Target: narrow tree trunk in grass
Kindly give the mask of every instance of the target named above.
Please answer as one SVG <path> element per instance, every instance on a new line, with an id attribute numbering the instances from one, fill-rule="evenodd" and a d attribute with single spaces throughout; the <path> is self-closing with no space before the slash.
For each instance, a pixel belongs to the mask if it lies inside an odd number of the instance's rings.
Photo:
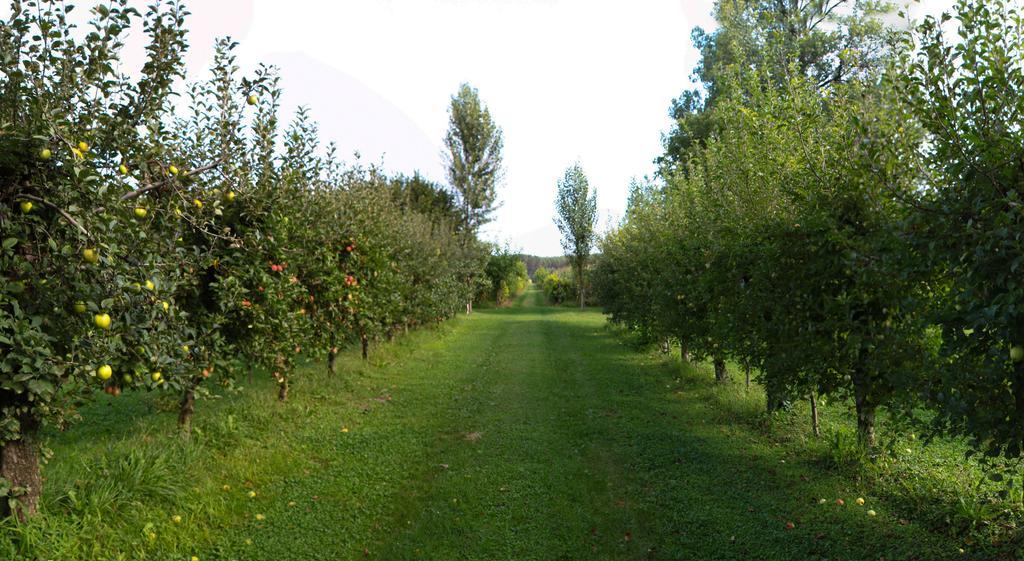
<path id="1" fill-rule="evenodd" d="M 193 386 L 189 386 L 183 393 L 179 408 L 178 425 L 183 434 L 186 438 L 190 436 L 191 430 L 191 422 L 195 409 L 195 390 Z"/>
<path id="2" fill-rule="evenodd" d="M 666 338 L 662 340 L 661 345 L 661 352 L 664 354 L 668 354 L 670 351 L 670 339 Z"/>
<path id="3" fill-rule="evenodd" d="M 724 359 L 720 358 L 715 358 L 713 362 L 714 364 L 715 377 L 717 382 L 725 382 L 729 380 L 729 377 L 726 365 Z"/>
<path id="4" fill-rule="evenodd" d="M 858 397 L 855 400 L 857 420 L 857 433 L 860 444 L 869 448 L 874 447 L 876 443 L 875 426 L 875 420 L 876 406 L 865 399 Z"/>
<path id="5" fill-rule="evenodd" d="M 369 341 L 367 335 L 363 334 L 360 336 L 361 348 L 361 354 L 363 360 L 368 360 Z"/>
<path id="6" fill-rule="evenodd" d="M 289 385 L 288 378 L 283 376 L 279 384 L 278 399 L 282 402 L 286 401 L 288 397 Z"/>
<path id="7" fill-rule="evenodd" d="M 860 368 L 855 368 L 851 375 L 854 393 L 855 406 L 857 419 L 857 430 L 858 442 L 863 446 L 870 448 L 875 446 L 875 415 L 877 407 L 876 401 L 869 396 L 870 384 L 869 374 Z"/>
<path id="8" fill-rule="evenodd" d="M 684 343 L 680 342 L 680 358 L 682 364 L 688 364 L 690 359 L 687 347 Z"/>
<path id="9" fill-rule="evenodd" d="M 748 362 L 746 365 L 745 363 L 745 386 L 748 390 L 750 386 L 751 374 L 751 368 Z"/>
<path id="10" fill-rule="evenodd" d="M 327 365 L 328 373 L 332 375 L 336 374 L 336 360 L 338 352 L 338 347 L 332 346 L 329 350 L 328 354 Z"/>
<path id="11" fill-rule="evenodd" d="M 810 395 L 810 402 L 812 422 L 812 427 L 813 433 L 815 437 L 820 437 L 820 428 L 818 411 L 817 406 L 817 401 L 816 396 L 813 391 Z"/>
<path id="12" fill-rule="evenodd" d="M 785 402 L 784 398 L 775 387 L 773 381 L 773 376 L 771 376 L 771 371 L 762 374 L 768 374 L 765 378 L 766 411 L 770 414 L 783 408 Z"/>
<path id="13" fill-rule="evenodd" d="M 36 433 L 38 428 L 38 421 L 23 415 L 19 420 L 20 424 L 20 439 L 4 442 L 0 448 L 0 474 L 12 487 L 24 490 L 23 494 L 17 496 L 17 502 L 13 512 L 7 501 L 0 501 L 0 515 L 6 516 L 14 514 L 21 523 L 37 513 L 42 487 L 42 478 L 40 470 Z"/>

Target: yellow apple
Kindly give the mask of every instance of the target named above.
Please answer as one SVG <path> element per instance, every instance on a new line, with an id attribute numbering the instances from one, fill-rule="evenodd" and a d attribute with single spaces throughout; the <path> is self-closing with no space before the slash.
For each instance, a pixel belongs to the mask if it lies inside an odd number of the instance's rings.
<path id="1" fill-rule="evenodd" d="M 252 94 L 248 96 L 246 100 L 247 104 L 251 106 L 256 104 L 257 103 L 257 99 L 256 95 Z"/>
<path id="2" fill-rule="evenodd" d="M 146 217 L 148 213 L 147 209 L 142 207 L 138 207 L 134 209 L 134 214 L 137 218 L 141 219 Z"/>
<path id="3" fill-rule="evenodd" d="M 168 168 L 168 172 L 172 175 L 177 175 L 179 172 L 178 168 L 174 165 L 170 165 Z"/>
<path id="4" fill-rule="evenodd" d="M 225 193 L 224 198 L 229 203 L 234 201 L 236 197 L 236 195 L 232 190 L 231 192 L 230 190 Z"/>
<path id="5" fill-rule="evenodd" d="M 94 317 L 94 322 L 96 326 L 102 329 L 109 329 L 111 324 L 111 319 L 109 315 L 105 313 L 100 314 L 96 314 Z"/>
<path id="6" fill-rule="evenodd" d="M 164 301 L 161 301 L 161 304 L 164 311 L 168 311 L 170 306 L 168 302 Z"/>
<path id="7" fill-rule="evenodd" d="M 31 201 L 24 201 L 20 202 L 20 211 L 25 214 L 30 213 L 34 205 Z"/>
<path id="8" fill-rule="evenodd" d="M 80 141 L 77 146 L 78 150 L 83 153 L 87 153 L 90 149 L 90 145 L 83 141 Z"/>
<path id="9" fill-rule="evenodd" d="M 52 156 L 52 151 L 48 148 L 44 148 L 39 152 L 39 157 L 43 160 L 49 160 Z"/>
<path id="10" fill-rule="evenodd" d="M 203 205 L 202 201 L 198 199 L 194 199 L 193 203 L 196 208 L 200 209 L 204 206 Z"/>
<path id="11" fill-rule="evenodd" d="M 86 262 L 94 264 L 98 262 L 99 256 L 97 250 L 91 248 L 87 248 L 82 251 L 83 258 Z"/>
<path id="12" fill-rule="evenodd" d="M 177 524 L 182 522 L 182 517 L 179 515 L 175 515 L 173 516 L 172 517 L 172 521 Z"/>
<path id="13" fill-rule="evenodd" d="M 110 379 L 112 375 L 112 370 L 111 366 L 107 365 L 102 365 L 97 369 L 96 373 L 99 378 L 104 381 Z"/>
<path id="14" fill-rule="evenodd" d="M 152 381 L 155 382 L 159 383 L 162 379 L 162 373 L 160 372 L 153 372 L 151 376 Z"/>
<path id="15" fill-rule="evenodd" d="M 865 500 L 862 498 L 857 498 L 855 501 L 857 505 L 863 505 L 865 504 Z"/>
<path id="16" fill-rule="evenodd" d="M 118 167 L 119 171 L 122 175 L 126 175 L 130 172 L 126 165 L 122 164 Z"/>
<path id="17" fill-rule="evenodd" d="M 145 283 L 145 288 L 148 290 L 153 291 L 155 288 L 155 284 L 150 280 L 146 280 Z"/>

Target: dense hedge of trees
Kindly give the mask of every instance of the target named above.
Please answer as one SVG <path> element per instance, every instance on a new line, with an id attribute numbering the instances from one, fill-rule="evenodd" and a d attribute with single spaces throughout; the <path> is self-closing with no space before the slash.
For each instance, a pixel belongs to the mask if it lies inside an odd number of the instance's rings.
<path id="1" fill-rule="evenodd" d="M 1024 213 L 1020 202 L 1024 156 L 1024 40 L 1021 17 L 1003 2 L 957 2 L 954 15 L 927 19 L 909 33 L 896 33 L 879 23 L 884 4 L 835 1 L 806 3 L 794 12 L 775 2 L 719 3 L 720 28 L 714 35 L 700 35 L 704 61 L 698 72 L 711 96 L 685 96 L 673 106 L 679 126 L 667 137 L 660 183 L 634 186 L 623 223 L 603 239 L 594 283 L 610 318 L 655 340 L 675 339 L 686 356 L 714 361 L 718 378 L 727 379 L 727 360 L 754 368 L 765 389 L 768 410 L 784 409 L 791 402 L 823 395 L 852 401 L 862 443 L 874 444 L 876 412 L 881 408 L 910 415 L 924 404 L 929 412 L 923 419 L 938 433 L 968 436 L 976 451 L 1018 458 L 1024 451 L 1024 285 L 1019 281 L 1024 259 Z"/>
<path id="2" fill-rule="evenodd" d="M 492 252 L 484 269 L 487 281 L 483 286 L 483 298 L 491 300 L 500 306 L 509 303 L 511 299 L 523 293 L 530 280 L 527 271 L 525 262 L 521 260 L 517 254 L 511 253 L 508 249 L 495 247 Z"/>
<path id="3" fill-rule="evenodd" d="M 481 180 L 483 193 L 464 205 L 457 194 L 417 177 L 387 178 L 374 168 L 342 167 L 332 146 L 320 147 L 316 127 L 303 110 L 283 129 L 278 117 L 279 90 L 273 69 L 260 67 L 249 77 L 240 76 L 230 40 L 219 41 L 210 78 L 183 88 L 182 56 L 187 48 L 184 7 L 178 2 L 156 4 L 142 14 L 121 0 L 95 5 L 87 30 L 73 29 L 68 3 L 39 1 L 13 2 L 11 17 L 0 25 L 0 393 L 0 487 L 4 508 L 24 516 L 36 510 L 41 487 L 36 436 L 43 422 L 61 425 L 73 419 L 80 404 L 97 392 L 172 391 L 181 397 L 180 422 L 187 431 L 198 395 L 212 377 L 225 384 L 254 366 L 274 375 L 282 401 L 295 381 L 297 357 L 327 355 L 330 370 L 340 346 L 360 343 L 365 357 L 372 342 L 453 316 L 474 294 L 467 280 L 480 277 L 489 252 L 474 236 L 492 201 L 501 141 L 488 145 L 490 168 L 470 170 L 461 187 L 469 194 Z M 141 25 L 148 39 L 146 63 L 136 78 L 127 77 L 119 65 L 126 32 Z M 190 109 L 176 112 L 173 96 L 184 92 Z M 461 127 L 474 127 L 471 115 L 460 118 Z"/>

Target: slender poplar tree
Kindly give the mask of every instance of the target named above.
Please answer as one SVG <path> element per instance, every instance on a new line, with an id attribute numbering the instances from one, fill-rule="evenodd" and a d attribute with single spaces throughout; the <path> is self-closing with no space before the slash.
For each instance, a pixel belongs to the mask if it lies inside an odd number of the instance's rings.
<path id="1" fill-rule="evenodd" d="M 558 183 L 555 223 L 562 236 L 561 243 L 566 256 L 569 259 L 578 288 L 580 307 L 585 307 L 585 269 L 596 240 L 595 231 L 597 217 L 596 190 L 590 188 L 587 178 L 581 166 L 577 163 L 567 168 L 563 177 Z"/>

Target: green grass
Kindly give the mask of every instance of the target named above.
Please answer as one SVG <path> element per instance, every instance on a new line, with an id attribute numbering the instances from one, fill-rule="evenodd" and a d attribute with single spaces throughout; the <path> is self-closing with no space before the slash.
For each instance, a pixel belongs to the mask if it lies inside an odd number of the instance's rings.
<path id="1" fill-rule="evenodd" d="M 607 326 L 599 311 L 544 307 L 540 291 L 530 290 L 511 308 L 482 310 L 435 330 L 419 332 L 373 350 L 370 365 L 362 364 L 353 352 L 340 358 L 337 377 L 329 377 L 318 362 L 298 373 L 289 403 L 276 403 L 273 382 L 261 379 L 237 394 L 200 401 L 191 442 L 176 437 L 169 399 L 147 395 L 104 397 L 83 410 L 84 422 L 47 439 L 55 455 L 46 466 L 43 514 L 27 525 L 0 527 L 0 559 L 45 559 L 252 560 L 735 560 L 992 559 L 989 553 L 962 544 L 927 515 L 926 500 L 944 501 L 950 484 L 931 469 L 948 474 L 956 468 L 916 458 L 893 459 L 884 472 L 831 466 L 836 447 L 808 437 L 802 413 L 765 420 L 756 390 L 745 391 L 740 382 L 718 387 L 705 367 L 680 367 L 677 358 L 633 350 Z M 916 505 L 887 474 L 910 472 L 924 463 L 923 485 L 936 488 Z M 847 423 L 839 407 L 824 407 L 825 430 L 841 433 Z"/>

